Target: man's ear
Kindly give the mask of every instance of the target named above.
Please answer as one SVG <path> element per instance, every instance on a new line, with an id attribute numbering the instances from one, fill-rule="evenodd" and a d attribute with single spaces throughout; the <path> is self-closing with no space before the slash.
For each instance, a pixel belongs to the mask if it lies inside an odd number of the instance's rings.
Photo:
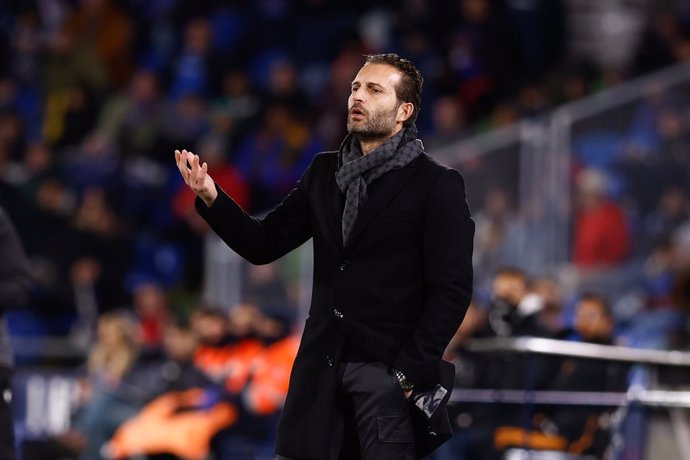
<path id="1" fill-rule="evenodd" d="M 414 111 L 414 105 L 409 102 L 402 102 L 398 108 L 396 120 L 398 122 L 403 123 L 409 119 L 412 115 Z"/>

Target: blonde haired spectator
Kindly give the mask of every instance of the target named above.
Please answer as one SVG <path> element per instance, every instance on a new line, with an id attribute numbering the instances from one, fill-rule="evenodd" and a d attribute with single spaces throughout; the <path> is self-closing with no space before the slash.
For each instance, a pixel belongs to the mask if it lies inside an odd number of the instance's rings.
<path id="1" fill-rule="evenodd" d="M 111 311 L 100 316 L 97 327 L 97 338 L 87 361 L 87 368 L 89 375 L 113 383 L 118 383 L 134 363 L 139 353 L 139 329 L 137 323 L 130 313 L 123 311 Z"/>

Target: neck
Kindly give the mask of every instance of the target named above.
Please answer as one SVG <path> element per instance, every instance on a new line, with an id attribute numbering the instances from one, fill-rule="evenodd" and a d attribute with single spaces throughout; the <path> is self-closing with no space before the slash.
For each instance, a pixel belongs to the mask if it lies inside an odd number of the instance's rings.
<path id="1" fill-rule="evenodd" d="M 389 139 L 399 133 L 403 126 L 399 127 L 389 135 L 385 137 L 373 139 L 366 139 L 358 138 L 358 139 L 362 153 L 365 156 L 377 149 L 380 146 Z"/>
<path id="2" fill-rule="evenodd" d="M 372 152 L 381 145 L 389 138 L 384 139 L 368 140 L 359 140 L 362 153 L 365 156 Z"/>

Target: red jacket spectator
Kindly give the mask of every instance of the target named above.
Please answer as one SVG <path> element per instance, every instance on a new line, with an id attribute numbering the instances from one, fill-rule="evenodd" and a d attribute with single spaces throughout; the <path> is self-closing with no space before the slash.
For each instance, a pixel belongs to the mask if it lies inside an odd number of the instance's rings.
<path id="1" fill-rule="evenodd" d="M 622 210 L 617 204 L 605 199 L 603 194 L 605 177 L 600 172 L 593 170 L 584 170 L 578 179 L 578 188 L 580 204 L 580 208 L 576 215 L 574 238 L 573 260 L 576 265 L 581 267 L 612 266 L 623 263 L 628 257 L 630 250 L 630 236 L 626 218 Z"/>

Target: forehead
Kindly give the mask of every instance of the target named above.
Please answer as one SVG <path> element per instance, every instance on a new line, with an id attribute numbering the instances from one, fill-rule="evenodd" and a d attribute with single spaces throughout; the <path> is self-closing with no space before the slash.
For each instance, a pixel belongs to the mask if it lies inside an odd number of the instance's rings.
<path id="1" fill-rule="evenodd" d="M 375 83 L 385 87 L 394 87 L 400 82 L 402 75 L 398 69 L 388 64 L 374 63 L 366 64 L 360 69 L 353 82 L 362 84 Z"/>
<path id="2" fill-rule="evenodd" d="M 603 306 L 602 306 L 600 302 L 592 299 L 585 299 L 580 301 L 578 305 L 577 312 L 586 312 L 588 313 L 596 311 L 598 313 L 600 313 L 605 316 L 605 310 Z"/>
<path id="3" fill-rule="evenodd" d="M 503 273 L 498 275 L 494 278 L 494 287 L 505 287 L 509 286 L 512 287 L 518 285 L 522 286 L 526 285 L 526 280 L 522 277 L 516 274 L 507 273 Z"/>

